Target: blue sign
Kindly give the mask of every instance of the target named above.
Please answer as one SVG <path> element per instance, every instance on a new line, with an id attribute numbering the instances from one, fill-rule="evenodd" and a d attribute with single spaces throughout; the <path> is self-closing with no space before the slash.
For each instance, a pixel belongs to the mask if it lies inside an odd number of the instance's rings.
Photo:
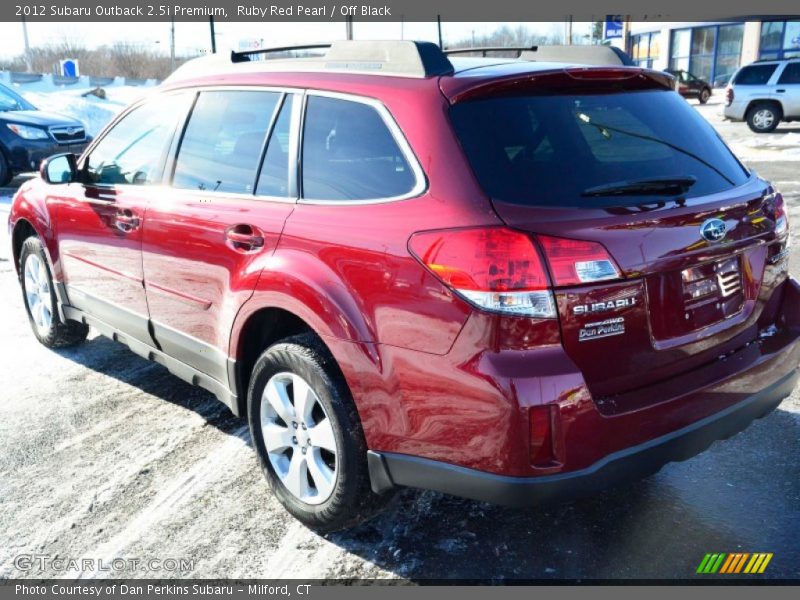
<path id="1" fill-rule="evenodd" d="M 78 77 L 78 70 L 77 61 L 72 59 L 66 59 L 61 61 L 62 75 L 66 77 Z"/>
<path id="2" fill-rule="evenodd" d="M 604 39 L 623 38 L 623 21 L 620 15 L 607 15 L 604 30 Z"/>

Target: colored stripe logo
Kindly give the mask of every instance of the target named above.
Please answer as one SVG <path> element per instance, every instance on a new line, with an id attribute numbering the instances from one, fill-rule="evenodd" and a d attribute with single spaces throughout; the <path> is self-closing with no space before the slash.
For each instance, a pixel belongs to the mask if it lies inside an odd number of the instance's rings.
<path id="1" fill-rule="evenodd" d="M 707 553 L 696 570 L 696 574 L 760 574 L 764 572 L 773 556 L 773 553 Z"/>

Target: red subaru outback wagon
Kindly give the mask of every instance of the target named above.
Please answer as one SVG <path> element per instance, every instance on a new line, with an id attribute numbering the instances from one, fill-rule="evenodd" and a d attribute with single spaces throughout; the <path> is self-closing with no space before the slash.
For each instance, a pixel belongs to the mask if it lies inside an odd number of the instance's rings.
<path id="1" fill-rule="evenodd" d="M 256 451 L 274 493 L 294 516 L 321 531 L 347 527 L 369 516 L 401 485 L 519 506 L 591 493 L 627 478 L 645 476 L 669 461 L 684 460 L 773 410 L 797 383 L 800 358 L 800 285 L 788 275 L 789 224 L 782 194 L 743 166 L 709 125 L 676 93 L 670 75 L 632 67 L 591 67 L 508 59 L 451 59 L 427 42 L 335 42 L 323 57 L 277 58 L 266 52 L 204 58 L 184 66 L 155 93 L 121 113 L 81 156 L 52 156 L 14 198 L 10 221 L 14 258 L 34 335 L 49 347 L 83 342 L 90 326 L 218 396 L 236 415 L 247 415 Z"/>

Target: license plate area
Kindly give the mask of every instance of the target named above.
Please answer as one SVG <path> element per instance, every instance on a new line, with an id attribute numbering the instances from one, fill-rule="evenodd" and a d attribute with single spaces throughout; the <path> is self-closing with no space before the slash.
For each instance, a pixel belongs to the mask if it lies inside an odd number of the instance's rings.
<path id="1" fill-rule="evenodd" d="M 648 296 L 651 324 L 654 336 L 658 341 L 680 336 L 719 322 L 738 313 L 743 307 L 745 298 L 741 265 L 741 259 L 738 255 L 720 260 L 696 265 L 682 270 L 653 277 L 648 280 Z"/>

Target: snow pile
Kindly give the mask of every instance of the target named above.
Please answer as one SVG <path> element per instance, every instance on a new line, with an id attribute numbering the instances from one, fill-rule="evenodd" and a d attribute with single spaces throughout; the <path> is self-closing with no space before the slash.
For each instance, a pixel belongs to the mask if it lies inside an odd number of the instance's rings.
<path id="1" fill-rule="evenodd" d="M 24 97 L 42 111 L 58 113 L 72 117 L 84 123 L 90 135 L 96 136 L 111 119 L 128 105 L 148 92 L 148 88 L 129 86 L 105 87 L 106 99 L 102 99 L 92 95 L 83 95 L 88 90 L 82 89 L 64 89 L 49 91 L 26 91 L 24 87 L 18 90 Z"/>
<path id="2" fill-rule="evenodd" d="M 740 159 L 756 161 L 781 161 L 800 160 L 800 133 L 790 132 L 783 134 L 779 133 L 767 134 L 753 134 L 744 139 L 729 142 L 729 146 Z"/>

